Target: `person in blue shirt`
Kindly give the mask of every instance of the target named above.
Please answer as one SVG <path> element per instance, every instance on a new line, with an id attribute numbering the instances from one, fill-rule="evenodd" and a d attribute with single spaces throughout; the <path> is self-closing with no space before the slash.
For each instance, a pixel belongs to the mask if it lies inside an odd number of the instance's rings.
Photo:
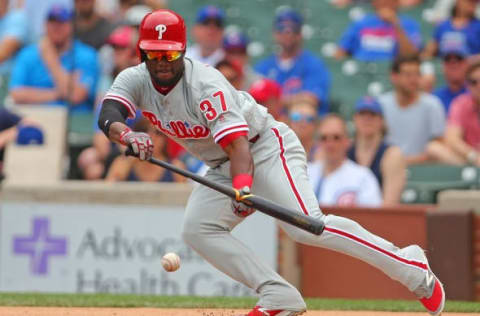
<path id="1" fill-rule="evenodd" d="M 92 111 L 95 95 L 96 86 L 99 75 L 96 50 L 72 38 L 73 30 L 73 11 L 63 6 L 55 5 L 50 9 L 46 23 L 46 34 L 38 43 L 30 45 L 22 49 L 16 58 L 9 85 L 10 95 L 16 104 L 45 104 L 63 106 L 68 106 L 74 111 Z"/>
<path id="2" fill-rule="evenodd" d="M 317 107 L 319 114 L 323 115 L 328 112 L 328 100 L 331 81 L 329 71 L 321 60 L 311 52 L 303 49 L 301 30 L 303 23 L 303 18 L 299 13 L 289 8 L 285 8 L 276 15 L 274 25 L 274 38 L 280 49 L 278 54 L 274 54 L 259 62 L 255 67 L 256 71 L 265 76 L 276 81 L 282 86 L 284 103 L 290 104 L 297 100 L 301 99 L 314 105 Z"/>
<path id="3" fill-rule="evenodd" d="M 398 0 L 372 0 L 372 6 L 374 7 L 375 13 L 366 15 L 363 19 L 352 23 L 341 37 L 335 57 L 341 59 L 351 56 L 357 60 L 369 62 L 380 61 L 389 61 L 398 55 L 412 55 L 418 52 L 421 45 L 421 32 L 418 23 L 414 20 L 405 16 L 399 16 L 397 12 L 398 8 Z"/>
<path id="4" fill-rule="evenodd" d="M 29 30 L 28 28 L 27 17 L 24 11 L 19 9 L 14 9 L 8 10 L 8 0 L 0 0 L 0 75 L 6 75 L 11 71 L 13 55 L 27 42 Z"/>
<path id="5" fill-rule="evenodd" d="M 446 115 L 448 114 L 451 102 L 458 96 L 467 92 L 466 81 L 466 72 L 468 67 L 468 63 L 467 59 L 469 54 L 467 48 L 457 41 L 447 42 L 449 41 L 445 41 L 441 44 L 440 53 L 443 59 L 443 69 L 446 85 L 438 88 L 433 92 L 442 102 L 444 106 Z"/>
<path id="6" fill-rule="evenodd" d="M 24 10 L 13 8 L 9 10 L 8 7 L 9 0 L 0 0 L 0 104 L 3 103 L 5 97 L 8 91 L 8 83 L 10 74 L 13 64 L 13 60 L 16 54 L 20 49 L 28 40 L 29 30 L 27 21 L 27 17 Z"/>
<path id="7" fill-rule="evenodd" d="M 467 48 L 470 55 L 476 54 L 480 54 L 480 21 L 475 16 L 475 12 L 478 1 L 474 0 L 457 0 L 453 9 L 452 16 L 451 18 L 439 24 L 434 30 L 433 37 L 426 46 L 422 57 L 429 58 L 436 56 L 439 52 L 439 47 L 446 41 L 450 42 L 454 41 L 458 42 L 458 45 L 463 45 Z"/>

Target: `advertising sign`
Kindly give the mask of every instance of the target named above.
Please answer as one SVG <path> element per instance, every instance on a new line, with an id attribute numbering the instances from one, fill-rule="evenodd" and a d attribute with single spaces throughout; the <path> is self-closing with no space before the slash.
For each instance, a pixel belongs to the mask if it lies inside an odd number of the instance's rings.
<path id="1" fill-rule="evenodd" d="M 172 207 L 101 205 L 81 204 L 13 203 L 7 202 L 0 205 L 0 290 L 5 291 L 30 291 L 76 293 L 130 293 L 168 295 L 237 296 L 253 295 L 252 291 L 219 272 L 187 246 L 181 239 L 181 229 L 184 214 L 182 208 Z M 261 258 L 275 269 L 277 260 L 277 232 L 274 220 L 257 212 L 249 217 L 234 230 L 233 235 L 246 244 Z M 178 271 L 171 273 L 165 272 L 160 263 L 162 256 L 169 252 L 175 252 L 180 256 L 182 264 Z"/>

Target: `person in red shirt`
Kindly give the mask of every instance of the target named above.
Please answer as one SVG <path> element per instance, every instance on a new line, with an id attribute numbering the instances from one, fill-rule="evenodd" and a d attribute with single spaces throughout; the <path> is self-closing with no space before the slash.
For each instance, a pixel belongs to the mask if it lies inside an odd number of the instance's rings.
<path id="1" fill-rule="evenodd" d="M 467 70 L 467 88 L 468 92 L 459 96 L 453 100 L 448 117 L 448 121 L 444 139 L 444 143 L 437 143 L 435 152 L 437 157 L 441 162 L 458 165 L 469 164 L 480 166 L 480 61 L 476 61 L 469 66 Z"/>
<path id="2" fill-rule="evenodd" d="M 281 100 L 282 92 L 282 87 L 278 83 L 271 79 L 264 78 L 259 80 L 258 80 L 252 84 L 248 92 L 258 103 L 266 107 L 267 107 L 269 113 L 276 119 L 282 121 L 286 120 L 285 116 L 286 110 L 283 105 Z"/>

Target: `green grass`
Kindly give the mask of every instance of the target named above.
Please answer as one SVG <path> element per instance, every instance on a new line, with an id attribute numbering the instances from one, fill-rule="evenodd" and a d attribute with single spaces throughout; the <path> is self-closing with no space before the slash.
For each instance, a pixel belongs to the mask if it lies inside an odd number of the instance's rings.
<path id="1" fill-rule="evenodd" d="M 249 309 L 256 303 L 256 298 L 209 297 L 167 296 L 123 295 L 101 294 L 45 294 L 27 293 L 23 294 L 13 293 L 0 293 L 0 306 L 46 306 L 69 307 L 147 307 L 170 308 L 204 308 Z M 307 299 L 307 305 L 310 310 L 362 310 L 408 312 L 424 312 L 423 307 L 417 301 L 387 300 L 355 300 L 333 299 L 314 299 Z M 460 312 L 467 313 L 480 312 L 480 302 L 471 302 L 447 301 L 445 312 Z"/>

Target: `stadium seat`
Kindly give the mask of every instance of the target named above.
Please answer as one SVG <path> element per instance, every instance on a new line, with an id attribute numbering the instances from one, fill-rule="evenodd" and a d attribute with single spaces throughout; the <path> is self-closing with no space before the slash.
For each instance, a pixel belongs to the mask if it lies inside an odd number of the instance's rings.
<path id="1" fill-rule="evenodd" d="M 430 165 L 418 165 L 410 166 L 407 171 L 407 183 L 402 195 L 402 202 L 407 203 L 435 203 L 437 194 L 443 190 L 454 189 L 465 190 L 478 188 L 479 183 L 480 169 L 472 166 L 457 166 L 438 164 Z"/>
<path id="2" fill-rule="evenodd" d="M 12 143 L 8 145 L 5 151 L 3 171 L 5 175 L 5 184 L 45 184 L 57 182 L 63 178 L 66 147 L 66 131 L 67 113 L 65 109 L 60 107 L 42 106 L 37 105 L 33 106 L 22 105 L 15 108 L 19 113 L 37 122 L 43 131 L 44 137 L 44 145 L 31 145 L 23 146 Z"/>
<path id="3" fill-rule="evenodd" d="M 94 116 L 93 112 L 79 112 L 77 113 L 71 113 L 69 117 L 68 132 L 68 142 L 69 146 L 78 147 L 82 147 L 91 145 L 93 137 L 94 131 L 93 127 L 94 123 Z"/>

